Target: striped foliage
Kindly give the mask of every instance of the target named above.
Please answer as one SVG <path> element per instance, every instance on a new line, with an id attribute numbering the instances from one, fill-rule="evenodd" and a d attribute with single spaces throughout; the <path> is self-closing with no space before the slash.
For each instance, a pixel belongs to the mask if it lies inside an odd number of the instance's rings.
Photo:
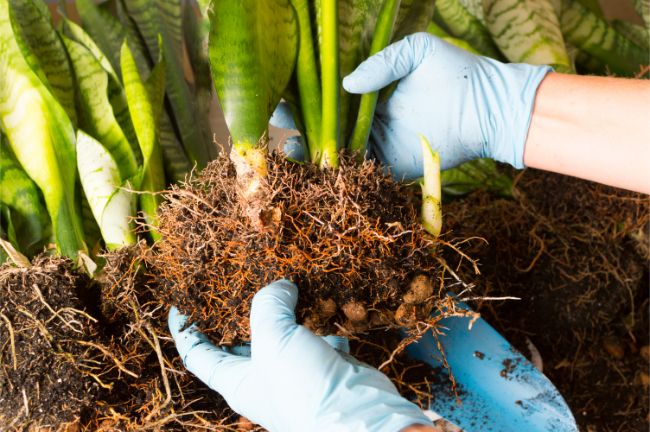
<path id="1" fill-rule="evenodd" d="M 650 33 L 643 26 L 620 20 L 613 20 L 612 25 L 615 30 L 638 46 L 646 50 L 646 51 L 650 49 Z"/>
<path id="2" fill-rule="evenodd" d="M 645 23 L 646 29 L 650 34 L 650 0 L 633 0 L 634 5 L 637 12 L 642 18 Z"/>
<path id="3" fill-rule="evenodd" d="M 143 156 L 143 163 L 137 176 L 134 180 L 135 187 L 144 193 L 139 196 L 140 208 L 148 225 L 152 228 L 150 232 L 154 239 L 159 238 L 154 229 L 157 224 L 157 210 L 162 198 L 156 193 L 164 189 L 165 185 L 162 157 L 159 142 L 159 120 L 162 109 L 165 90 L 165 62 L 162 57 L 150 74 L 146 83 L 143 81 L 127 42 L 125 40 L 121 52 L 121 64 L 127 100 L 132 121 L 135 126 L 139 145 Z"/>
<path id="4" fill-rule="evenodd" d="M 11 215 L 10 219 L 14 235 L 14 245 L 18 250 L 30 255 L 38 252 L 48 240 L 49 232 L 49 221 L 47 217 L 47 212 L 43 206 L 38 188 L 16 160 L 3 135 L 0 132 L 0 202 Z"/>
<path id="5" fill-rule="evenodd" d="M 339 0 L 339 40 L 340 76 L 344 77 L 351 73 L 369 54 L 370 45 L 378 15 L 383 2 L 382 0 Z M 340 129 L 341 138 L 345 141 L 351 131 L 349 125 L 353 125 L 359 103 L 360 97 L 341 90 L 340 109 L 341 122 Z"/>
<path id="6" fill-rule="evenodd" d="M 459 2 L 463 7 L 465 9 L 472 15 L 477 19 L 484 25 L 486 24 L 483 6 L 483 0 L 459 0 Z"/>
<path id="7" fill-rule="evenodd" d="M 563 32 L 568 42 L 576 46 L 593 57 L 606 64 L 611 72 L 621 75 L 632 76 L 640 72 L 641 67 L 648 64 L 648 52 L 630 41 L 620 34 L 605 21 L 589 11 L 580 3 L 574 0 L 563 0 L 563 8 L 561 24 Z"/>
<path id="8" fill-rule="evenodd" d="M 42 0 L 9 0 L 10 6 L 16 34 L 26 46 L 30 53 L 24 53 L 36 62 L 31 65 L 33 70 L 38 69 L 45 75 L 44 83 L 64 109 L 69 119 L 75 124 L 76 120 L 74 87 L 70 67 L 63 44 L 53 27 L 49 11 Z"/>
<path id="9" fill-rule="evenodd" d="M 465 40 L 471 46 L 483 55 L 498 58 L 503 57 L 494 43 L 487 28 L 473 15 L 463 6 L 459 0 L 437 0 L 435 12 L 436 21 L 440 23 L 453 36 Z"/>
<path id="10" fill-rule="evenodd" d="M 109 76 L 91 52 L 82 45 L 64 36 L 63 38 L 75 71 L 76 81 L 79 90 L 80 126 L 85 132 L 101 143 L 111 154 L 118 165 L 122 179 L 127 179 L 136 174 L 138 166 L 137 160 L 132 147 L 114 115 L 108 92 Z"/>
<path id="11" fill-rule="evenodd" d="M 566 49 L 558 18 L 551 0 L 484 0 L 484 10 L 487 27 L 500 51 L 512 62 L 535 64 L 548 64 L 553 66 L 559 71 L 567 72 L 572 71 L 572 65 Z"/>
<path id="12" fill-rule="evenodd" d="M 198 114 L 188 84 L 185 80 L 182 63 L 183 56 L 177 43 L 177 35 L 182 33 L 182 29 L 167 24 L 178 22 L 176 13 L 180 14 L 180 0 L 123 0 L 122 4 L 125 10 L 137 26 L 138 32 L 143 37 L 151 59 L 159 58 L 159 49 L 162 48 L 166 62 L 167 92 L 175 125 L 179 131 L 182 144 L 192 163 L 196 163 L 199 167 L 203 167 L 216 155 L 216 150 L 211 142 L 206 142 L 205 137 L 196 126 L 196 118 Z M 162 39 L 162 45 L 158 43 L 159 34 Z M 258 6 L 251 6 L 250 11 L 258 8 Z M 170 2 L 177 4 L 178 8 L 174 7 Z"/>
<path id="13" fill-rule="evenodd" d="M 10 19 L 9 4 L 7 0 L 0 0 L 0 78 L 0 121 L 16 157 L 26 172 L 38 186 L 43 194 L 53 227 L 53 234 L 59 251 L 64 255 L 75 257 L 78 251 L 86 249 L 75 199 L 76 163 L 74 130 L 71 122 L 63 108 L 29 65 L 22 53 Z"/>
<path id="14" fill-rule="evenodd" d="M 110 249 L 115 249 L 127 245 L 135 243 L 136 239 L 131 220 L 135 212 L 134 199 L 133 193 L 129 191 L 130 184 L 121 179 L 119 168 L 117 163 L 108 150 L 99 142 L 79 129 L 77 135 L 77 165 L 83 190 L 106 245 Z"/>

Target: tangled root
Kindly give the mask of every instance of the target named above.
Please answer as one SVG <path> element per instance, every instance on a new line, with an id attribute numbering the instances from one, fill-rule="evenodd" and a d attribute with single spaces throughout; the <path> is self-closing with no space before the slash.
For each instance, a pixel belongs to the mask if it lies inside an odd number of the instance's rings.
<path id="1" fill-rule="evenodd" d="M 265 230 L 252 225 L 237 191 L 237 180 L 232 163 L 224 157 L 212 162 L 201 174 L 169 192 L 160 210 L 159 232 L 163 239 L 139 257 L 159 280 L 158 296 L 163 302 L 175 305 L 222 345 L 250 339 L 248 321 L 252 296 L 265 285 L 281 278 L 291 279 L 299 288 L 298 319 L 319 334 L 346 334 L 362 332 L 370 328 L 403 325 L 412 326 L 418 320 L 426 320 L 442 296 L 442 270 L 434 249 L 441 244 L 427 235 L 419 223 L 419 208 L 410 188 L 394 181 L 371 161 L 360 165 L 344 156 L 338 170 L 321 170 L 312 165 L 292 163 L 277 155 L 268 157 L 267 186 L 270 205 L 262 214 Z M 413 290 L 411 282 L 416 276 L 420 285 Z"/>

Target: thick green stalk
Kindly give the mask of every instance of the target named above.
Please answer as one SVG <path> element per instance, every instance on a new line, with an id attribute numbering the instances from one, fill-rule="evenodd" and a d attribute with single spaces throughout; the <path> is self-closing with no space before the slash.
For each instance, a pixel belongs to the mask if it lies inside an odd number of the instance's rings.
<path id="1" fill-rule="evenodd" d="M 349 147 L 352 152 L 356 152 L 361 161 L 365 156 L 368 140 L 378 98 L 380 92 L 373 92 L 362 95 L 361 99 L 356 122 L 351 138 Z M 370 49 L 370 55 L 377 53 L 387 46 L 390 41 L 400 4 L 400 0 L 385 0 L 377 20 L 374 34 Z"/>
<path id="2" fill-rule="evenodd" d="M 427 139 L 422 135 L 420 135 L 421 146 L 423 154 L 423 168 L 424 176 L 421 184 L 422 194 L 422 204 L 421 213 L 422 225 L 427 232 L 435 237 L 439 237 L 442 227 L 442 213 L 441 202 L 442 198 L 441 185 L 440 160 L 438 152 L 433 151 Z"/>
<path id="3" fill-rule="evenodd" d="M 321 2 L 322 42 L 320 49 L 323 94 L 322 99 L 321 147 L 322 155 L 320 159 L 320 167 L 338 167 L 339 103 L 339 86 L 338 19 L 338 0 Z"/>
<path id="4" fill-rule="evenodd" d="M 321 138 L 321 124 L 322 118 L 321 113 L 322 105 L 321 90 L 312 34 L 311 20 L 308 0 L 291 0 L 296 13 L 300 33 L 296 71 L 302 117 L 304 119 L 305 135 L 312 162 L 317 162 L 320 157 L 318 151 Z"/>

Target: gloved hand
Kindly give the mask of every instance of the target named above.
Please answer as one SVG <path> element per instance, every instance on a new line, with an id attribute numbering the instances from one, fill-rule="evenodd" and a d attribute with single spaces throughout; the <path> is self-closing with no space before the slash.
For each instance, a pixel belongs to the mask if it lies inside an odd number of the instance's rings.
<path id="1" fill-rule="evenodd" d="M 472 159 L 486 157 L 510 164 L 517 168 L 523 168 L 523 154 L 537 88 L 551 68 L 547 66 L 536 66 L 521 64 L 506 64 L 484 57 L 474 55 L 427 33 L 417 33 L 398 41 L 360 64 L 357 69 L 343 80 L 343 86 L 349 93 L 365 93 L 379 90 L 396 80 L 401 80 L 387 102 L 378 104 L 370 138 L 369 151 L 390 168 L 395 179 L 413 179 L 423 175 L 422 156 L 418 133 L 423 134 L 440 154 L 442 169 L 450 168 Z"/>
<path id="2" fill-rule="evenodd" d="M 238 356 L 213 345 L 193 325 L 182 331 L 186 319 L 173 307 L 169 315 L 169 327 L 185 366 L 208 386 L 222 395 L 233 410 L 273 432 L 312 431 L 377 431 L 396 432 L 410 425 L 431 423 L 418 407 L 400 396 L 388 378 L 377 370 L 356 361 L 351 357 L 340 352 L 302 326 L 296 324 L 294 311 L 299 293 L 294 284 L 286 280 L 279 280 L 260 290 L 253 299 L 251 313 L 251 357 Z"/>

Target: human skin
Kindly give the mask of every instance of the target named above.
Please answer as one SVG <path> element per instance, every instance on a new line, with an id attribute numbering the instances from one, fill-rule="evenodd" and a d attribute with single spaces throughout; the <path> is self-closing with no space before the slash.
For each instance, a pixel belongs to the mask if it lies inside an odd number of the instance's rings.
<path id="1" fill-rule="evenodd" d="M 605 77 L 583 76 L 549 73 L 539 86 L 524 151 L 524 162 L 526 166 L 573 176 L 613 186 L 644 193 L 650 193 L 650 81 Z"/>

